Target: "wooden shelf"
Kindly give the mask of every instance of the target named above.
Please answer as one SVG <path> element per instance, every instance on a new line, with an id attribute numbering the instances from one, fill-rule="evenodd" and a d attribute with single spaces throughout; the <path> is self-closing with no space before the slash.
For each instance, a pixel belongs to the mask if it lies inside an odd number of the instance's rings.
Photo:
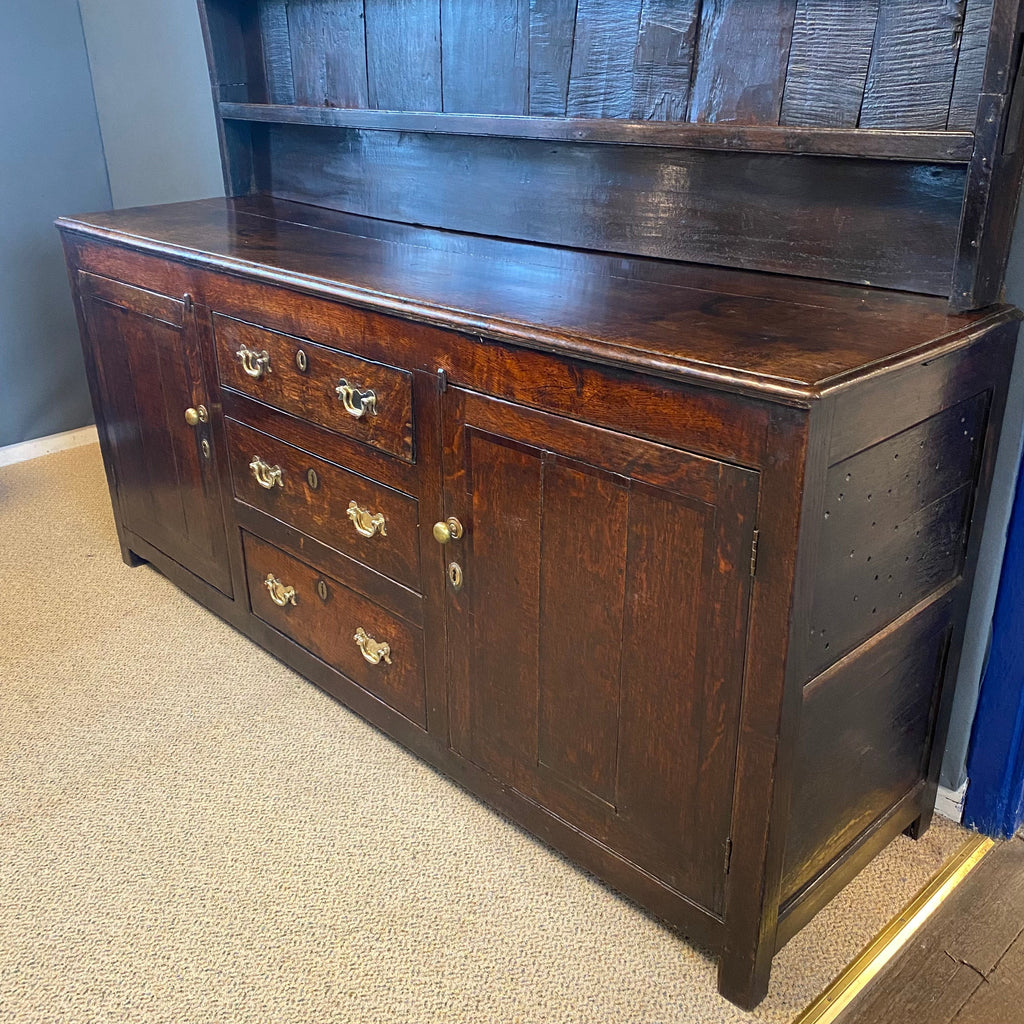
<path id="1" fill-rule="evenodd" d="M 221 102 L 219 112 L 225 120 L 416 132 L 674 148 L 830 156 L 954 164 L 968 164 L 974 148 L 974 135 L 969 132 L 922 131 L 890 131 L 678 123 L 417 112 Z"/>

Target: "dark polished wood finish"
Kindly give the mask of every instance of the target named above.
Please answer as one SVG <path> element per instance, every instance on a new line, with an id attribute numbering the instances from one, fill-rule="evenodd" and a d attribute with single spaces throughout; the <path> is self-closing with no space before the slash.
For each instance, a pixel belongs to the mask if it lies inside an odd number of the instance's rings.
<path id="1" fill-rule="evenodd" d="M 229 198 L 61 220 L 123 558 L 147 562 L 275 655 L 510 817 L 720 956 L 719 989 L 745 1008 L 764 997 L 773 954 L 893 837 L 929 824 L 1020 314 L 998 301 L 1024 151 L 1019 0 L 848 0 L 303 0 L 199 0 Z M 187 427 L 183 411 L 202 405 L 206 416 Z"/>
<path id="2" fill-rule="evenodd" d="M 125 290 L 157 325 L 179 316 L 176 294 L 190 294 L 204 361 L 219 374 L 210 421 L 236 601 L 216 597 L 202 580 L 207 564 L 168 550 L 160 533 L 119 518 L 127 554 L 145 559 L 348 705 L 688 935 L 721 952 L 721 990 L 745 1006 L 763 997 L 773 953 L 894 834 L 927 824 L 1013 348 L 1017 313 L 1008 307 L 953 315 L 940 299 L 736 271 L 581 253 L 394 225 L 275 200 L 214 200 L 61 222 L 71 267 L 96 292 Z M 381 420 L 377 445 L 353 432 L 329 399 L 341 362 L 375 371 L 396 415 Z M 357 627 L 404 655 L 391 666 L 369 666 L 353 640 Z M 387 537 L 360 538 L 346 512 L 350 500 L 387 517 Z M 245 338 L 272 353 L 270 374 L 247 377 L 235 353 Z M 282 470 L 283 487 L 261 488 L 249 465 L 256 455 Z M 268 573 L 298 590 L 298 604 L 278 608 L 264 582 Z M 466 533 L 440 547 L 431 525 L 457 515 Z M 89 339 L 101 364 L 118 344 L 105 335 Z M 105 416 L 138 419 L 99 393 Z M 451 587 L 450 564 L 459 564 L 461 589 Z"/>
<path id="3" fill-rule="evenodd" d="M 200 0 L 229 196 L 268 194 L 383 219 L 562 245 L 824 278 L 946 296 L 957 309 L 980 308 L 999 300 L 1024 158 L 1024 97 L 1020 82 L 1020 0 L 915 0 L 898 6 L 871 0 L 713 0 L 468 0 L 455 6 L 447 0 L 362 0 L 293 6 L 277 0 Z"/>

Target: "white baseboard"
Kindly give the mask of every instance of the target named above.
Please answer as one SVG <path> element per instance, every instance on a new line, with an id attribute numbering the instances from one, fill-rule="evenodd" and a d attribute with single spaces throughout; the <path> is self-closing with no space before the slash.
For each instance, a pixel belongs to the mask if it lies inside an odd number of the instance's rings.
<path id="1" fill-rule="evenodd" d="M 95 426 L 88 426 L 0 448 L 0 467 L 26 461 L 56 452 L 98 442 L 97 430 Z"/>
<path id="2" fill-rule="evenodd" d="M 966 792 L 969 780 L 965 780 L 956 791 L 940 785 L 938 789 L 935 807 L 936 812 L 942 816 L 959 823 L 962 819 Z"/>

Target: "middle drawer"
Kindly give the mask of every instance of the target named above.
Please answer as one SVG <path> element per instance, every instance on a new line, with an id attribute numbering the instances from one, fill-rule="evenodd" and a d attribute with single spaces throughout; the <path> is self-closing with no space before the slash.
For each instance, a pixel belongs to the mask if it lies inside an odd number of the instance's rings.
<path id="1" fill-rule="evenodd" d="M 421 591 L 418 534 L 418 503 L 415 498 L 356 474 L 237 421 L 226 419 L 233 491 L 236 498 L 292 526 L 302 532 L 414 590 Z"/>

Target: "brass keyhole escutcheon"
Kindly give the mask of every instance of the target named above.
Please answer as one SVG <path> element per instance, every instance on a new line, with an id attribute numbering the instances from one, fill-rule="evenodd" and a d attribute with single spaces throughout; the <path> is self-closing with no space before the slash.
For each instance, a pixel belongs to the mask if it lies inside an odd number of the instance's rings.
<path id="1" fill-rule="evenodd" d="M 317 594 L 323 602 L 327 602 L 329 595 L 329 590 L 326 581 L 322 578 L 320 578 L 317 583 Z"/>
<path id="2" fill-rule="evenodd" d="M 317 490 L 320 486 L 320 482 L 319 477 L 315 469 L 311 468 L 307 470 L 306 477 L 308 486 L 313 490 Z"/>
<path id="3" fill-rule="evenodd" d="M 204 438 L 201 442 L 201 450 L 203 458 L 207 460 L 211 459 L 211 449 L 210 442 Z"/>
<path id="4" fill-rule="evenodd" d="M 300 349 L 296 351 L 295 358 L 295 364 L 297 369 L 302 373 L 306 373 L 308 369 L 308 357 L 304 350 Z"/>
<path id="5" fill-rule="evenodd" d="M 453 516 L 443 521 L 435 523 L 433 527 L 433 537 L 439 544 L 444 545 L 453 540 L 458 540 L 463 536 L 464 530 L 462 524 L 457 518 Z"/>
<path id="6" fill-rule="evenodd" d="M 447 568 L 447 575 L 449 584 L 453 590 L 458 591 L 462 590 L 464 579 L 463 568 L 457 562 L 450 562 Z"/>

